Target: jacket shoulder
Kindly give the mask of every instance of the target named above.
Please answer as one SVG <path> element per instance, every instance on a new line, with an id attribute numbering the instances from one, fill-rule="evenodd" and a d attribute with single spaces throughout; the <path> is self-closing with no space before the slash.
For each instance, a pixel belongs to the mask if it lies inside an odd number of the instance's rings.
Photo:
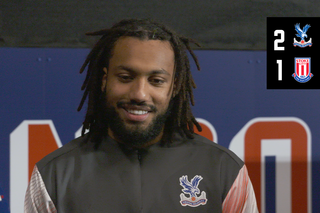
<path id="1" fill-rule="evenodd" d="M 203 146 L 207 149 L 211 150 L 216 153 L 220 155 L 224 156 L 225 159 L 229 161 L 233 161 L 234 163 L 238 164 L 240 168 L 244 165 L 244 162 L 233 152 L 227 148 L 212 141 L 200 135 L 196 134 L 194 134 L 194 139 L 191 140 L 195 141 L 193 142 L 199 146 Z"/>
<path id="2" fill-rule="evenodd" d="M 47 155 L 43 158 L 37 163 L 36 164 L 40 172 L 46 165 L 47 165 L 56 160 L 62 157 L 67 155 L 72 152 L 80 148 L 81 145 L 84 144 L 85 141 L 87 136 L 83 136 L 85 137 L 80 137 L 73 140 L 64 145 L 51 153 Z"/>

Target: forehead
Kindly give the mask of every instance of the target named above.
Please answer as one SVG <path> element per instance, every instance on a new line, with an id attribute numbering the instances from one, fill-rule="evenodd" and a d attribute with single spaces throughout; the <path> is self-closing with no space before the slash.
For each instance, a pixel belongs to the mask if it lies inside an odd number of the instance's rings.
<path id="1" fill-rule="evenodd" d="M 174 66 L 174 52 L 172 47 L 169 41 L 153 40 L 141 39 L 133 37 L 121 37 L 115 44 L 112 56 L 110 60 L 109 67 L 112 66 L 137 66 L 137 68 L 142 68 L 142 65 L 146 69 L 163 69 L 169 72 L 173 72 Z"/>

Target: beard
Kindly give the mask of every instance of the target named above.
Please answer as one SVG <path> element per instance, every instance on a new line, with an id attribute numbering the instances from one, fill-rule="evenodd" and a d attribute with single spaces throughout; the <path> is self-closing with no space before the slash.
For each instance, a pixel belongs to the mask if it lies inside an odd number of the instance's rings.
<path id="1" fill-rule="evenodd" d="M 127 124 L 122 120 L 119 114 L 116 110 L 115 107 L 104 104 L 104 116 L 103 122 L 110 128 L 114 135 L 116 139 L 125 144 L 135 147 L 142 147 L 160 135 L 164 128 L 165 123 L 167 118 L 170 114 L 171 104 L 171 100 L 168 107 L 164 112 L 160 112 L 155 116 L 147 127 L 143 127 L 141 122 L 131 122 Z M 119 108 L 124 104 L 133 106 L 134 105 L 142 106 L 147 106 L 151 108 L 153 113 L 155 113 L 158 111 L 155 107 L 151 105 L 147 105 L 143 103 L 142 104 L 132 101 L 128 103 L 120 102 L 117 103 L 117 107 Z"/>

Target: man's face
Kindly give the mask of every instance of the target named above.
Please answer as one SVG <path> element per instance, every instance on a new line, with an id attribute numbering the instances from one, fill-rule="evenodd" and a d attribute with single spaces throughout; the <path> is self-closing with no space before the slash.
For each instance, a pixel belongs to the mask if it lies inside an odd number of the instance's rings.
<path id="1" fill-rule="evenodd" d="M 122 134 L 127 134 L 127 137 L 138 140 L 138 145 L 152 143 L 158 141 L 162 135 L 163 127 L 169 103 L 171 99 L 173 87 L 174 59 L 174 53 L 169 41 L 151 40 L 142 40 L 132 37 L 122 37 L 116 43 L 113 51 L 113 55 L 109 62 L 109 68 L 104 68 L 105 74 L 102 81 L 102 90 L 106 95 L 106 103 L 107 111 L 112 117 L 109 127 L 108 132 L 111 137 L 117 140 L 127 140 L 122 137 Z M 140 137 L 140 135 L 146 135 L 146 137 Z M 142 140 L 151 140 L 149 141 L 140 141 Z M 128 141 L 121 142 L 129 143 Z"/>

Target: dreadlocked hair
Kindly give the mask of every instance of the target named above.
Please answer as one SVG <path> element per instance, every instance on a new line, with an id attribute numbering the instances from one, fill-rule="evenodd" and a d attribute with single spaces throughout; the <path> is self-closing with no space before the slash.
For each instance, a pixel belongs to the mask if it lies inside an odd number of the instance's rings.
<path id="1" fill-rule="evenodd" d="M 88 106 L 82 130 L 82 137 L 86 130 L 89 129 L 89 137 L 94 137 L 93 140 L 98 142 L 105 133 L 108 128 L 101 119 L 102 101 L 106 101 L 101 90 L 102 78 L 104 74 L 103 67 L 109 67 L 109 61 L 112 56 L 112 52 L 117 40 L 121 37 L 134 37 L 143 40 L 156 40 L 169 41 L 174 51 L 175 58 L 174 81 L 174 89 L 171 101 L 171 112 L 165 123 L 162 143 L 172 142 L 174 130 L 177 126 L 188 138 L 194 138 L 194 124 L 199 131 L 203 130 L 193 115 L 191 109 L 191 105 L 194 105 L 194 101 L 193 90 L 196 86 L 191 73 L 187 51 L 190 53 L 196 65 L 198 70 L 200 70 L 199 61 L 190 47 L 190 42 L 200 46 L 198 43 L 191 39 L 179 35 L 172 31 L 162 24 L 146 19 L 125 19 L 114 25 L 109 29 L 105 29 L 93 32 L 86 33 L 86 35 L 95 36 L 101 36 L 101 37 L 88 55 L 80 70 L 82 74 L 87 67 L 87 73 L 81 89 L 84 90 L 83 96 L 79 105 L 78 110 L 80 112 L 88 96 Z"/>

